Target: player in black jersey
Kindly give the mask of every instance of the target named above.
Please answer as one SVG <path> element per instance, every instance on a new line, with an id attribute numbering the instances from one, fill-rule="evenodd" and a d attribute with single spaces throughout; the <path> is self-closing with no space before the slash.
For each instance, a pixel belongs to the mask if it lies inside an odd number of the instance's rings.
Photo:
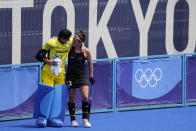
<path id="1" fill-rule="evenodd" d="M 73 40 L 73 44 L 74 42 L 75 46 L 74 48 L 73 46 L 68 55 L 68 64 L 66 76 L 66 82 L 69 87 L 69 98 L 68 107 L 70 115 L 71 121 L 71 126 L 75 127 L 79 126 L 78 125 L 75 118 L 75 102 L 76 92 L 76 88 L 79 88 L 82 96 L 82 123 L 83 123 L 85 127 L 91 127 L 91 125 L 88 120 L 89 118 L 88 107 L 89 109 L 88 96 L 89 90 L 88 81 L 88 77 L 85 68 L 85 63 L 86 59 L 88 61 L 90 78 L 89 79 L 92 85 L 93 83 L 94 85 L 95 80 L 93 76 L 93 68 L 92 57 L 89 49 L 84 46 L 84 44 L 86 37 L 87 36 L 85 31 L 84 30 L 80 30 L 74 37 Z"/>

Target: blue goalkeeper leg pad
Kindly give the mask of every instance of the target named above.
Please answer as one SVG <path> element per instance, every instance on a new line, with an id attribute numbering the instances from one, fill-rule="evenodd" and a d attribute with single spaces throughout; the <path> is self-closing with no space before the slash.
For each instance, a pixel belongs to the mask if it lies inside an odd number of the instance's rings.
<path id="1" fill-rule="evenodd" d="M 50 127 L 63 127 L 64 124 L 62 120 L 60 119 L 55 118 L 53 119 L 49 121 L 48 120 L 47 126 Z"/>
<path id="2" fill-rule="evenodd" d="M 54 94 L 54 87 L 42 84 L 39 84 L 39 86 L 36 94 L 35 103 L 34 109 L 33 118 L 37 119 L 36 123 L 38 127 L 45 127 L 47 124 L 47 120 L 49 117 L 51 106 Z"/>
<path id="3" fill-rule="evenodd" d="M 36 122 L 37 127 L 43 127 L 41 128 L 46 127 L 47 123 L 47 119 L 44 117 L 41 116 L 37 118 L 39 119 L 36 120 Z"/>
<path id="4" fill-rule="evenodd" d="M 63 126 L 65 111 L 67 103 L 68 93 L 68 89 L 66 85 L 55 85 L 54 90 L 54 94 L 51 107 L 49 116 L 48 120 L 48 124 L 47 126 L 57 127 L 61 127 Z"/>

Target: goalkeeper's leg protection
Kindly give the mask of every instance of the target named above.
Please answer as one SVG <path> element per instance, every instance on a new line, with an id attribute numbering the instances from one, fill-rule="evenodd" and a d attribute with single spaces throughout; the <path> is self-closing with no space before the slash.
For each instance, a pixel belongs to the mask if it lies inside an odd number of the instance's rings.
<path id="1" fill-rule="evenodd" d="M 63 126 L 65 111 L 68 95 L 67 85 L 66 87 L 66 85 L 55 85 L 54 88 L 54 94 L 52 102 L 49 116 L 48 121 L 48 126 L 57 127 L 61 127 Z"/>
<path id="2" fill-rule="evenodd" d="M 40 127 L 45 127 L 47 124 L 47 120 L 49 116 L 51 106 L 54 93 L 54 88 L 51 86 L 46 85 L 42 84 L 39 84 L 38 89 L 36 95 L 35 104 L 34 109 L 33 118 L 37 119 L 36 122 L 37 126 Z"/>

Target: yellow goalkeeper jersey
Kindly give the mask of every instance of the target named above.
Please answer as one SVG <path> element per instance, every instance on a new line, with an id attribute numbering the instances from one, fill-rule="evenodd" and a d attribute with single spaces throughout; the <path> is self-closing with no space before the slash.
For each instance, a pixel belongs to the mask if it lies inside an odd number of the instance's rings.
<path id="1" fill-rule="evenodd" d="M 61 73 L 65 73 L 65 64 L 67 57 L 68 54 L 72 46 L 73 38 L 70 38 L 69 41 L 68 40 L 65 44 L 61 44 L 56 37 L 55 39 L 53 38 L 52 38 L 48 40 L 44 45 L 42 49 L 48 50 L 47 51 L 47 58 L 51 60 L 51 58 L 52 60 L 57 53 L 59 55 L 59 59 L 63 60 L 62 61 L 62 64 L 60 65 L 61 71 Z M 51 65 L 47 63 L 46 63 L 43 68 L 42 70 L 46 70 L 51 71 Z"/>

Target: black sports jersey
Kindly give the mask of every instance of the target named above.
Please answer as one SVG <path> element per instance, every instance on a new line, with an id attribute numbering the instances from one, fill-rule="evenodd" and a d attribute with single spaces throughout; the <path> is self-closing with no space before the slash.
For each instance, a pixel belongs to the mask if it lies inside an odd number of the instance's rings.
<path id="1" fill-rule="evenodd" d="M 67 82 L 71 83 L 72 87 L 79 87 L 84 85 L 88 85 L 88 78 L 86 73 L 85 64 L 86 58 L 85 58 L 83 53 L 77 53 L 74 51 L 74 47 L 73 46 L 68 55 L 68 65 L 66 75 L 66 82 Z"/>

